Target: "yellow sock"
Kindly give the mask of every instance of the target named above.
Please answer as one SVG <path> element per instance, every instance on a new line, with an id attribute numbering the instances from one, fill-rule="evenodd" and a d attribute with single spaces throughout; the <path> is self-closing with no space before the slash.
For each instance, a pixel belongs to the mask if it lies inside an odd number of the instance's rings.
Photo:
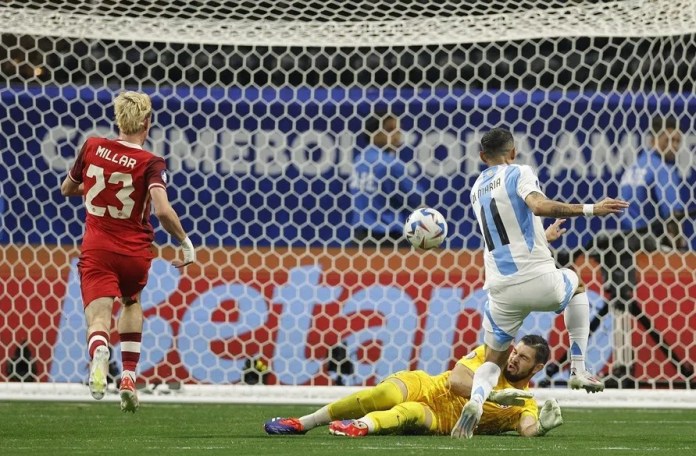
<path id="1" fill-rule="evenodd" d="M 421 403 L 415 402 L 405 402 L 395 406 L 389 410 L 385 411 L 377 411 L 366 414 L 365 418 L 371 420 L 374 428 L 370 433 L 381 434 L 389 434 L 402 432 L 406 430 L 419 431 L 432 430 L 426 428 L 425 418 L 426 419 L 425 407 Z"/>
<path id="2" fill-rule="evenodd" d="M 381 410 L 388 410 L 400 403 L 404 400 L 402 393 L 398 386 L 392 382 L 386 381 L 372 388 L 355 393 L 334 402 L 328 405 L 330 415 L 332 419 L 353 419 L 362 417 L 368 413 Z"/>

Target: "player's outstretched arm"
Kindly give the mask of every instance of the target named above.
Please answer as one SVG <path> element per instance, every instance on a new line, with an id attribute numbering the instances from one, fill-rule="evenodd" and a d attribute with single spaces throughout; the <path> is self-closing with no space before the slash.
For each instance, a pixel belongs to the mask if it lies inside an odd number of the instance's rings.
<path id="1" fill-rule="evenodd" d="M 504 389 L 491 391 L 487 400 L 505 406 L 522 406 L 525 404 L 525 400 L 533 397 L 532 391 L 527 391 L 515 388 L 506 388 Z"/>
<path id="2" fill-rule="evenodd" d="M 165 189 L 161 187 L 154 187 L 150 189 L 150 193 L 155 210 L 155 214 L 163 228 L 173 237 L 180 242 L 183 254 L 183 261 L 174 260 L 173 265 L 176 267 L 183 267 L 195 261 L 195 250 L 190 240 L 187 236 L 181 224 L 178 216 L 169 202 Z"/>
<path id="3" fill-rule="evenodd" d="M 526 197 L 525 201 L 528 206 L 536 216 L 561 218 L 583 216 L 601 216 L 620 213 L 630 205 L 626 202 L 621 200 L 606 198 L 598 203 L 590 204 L 574 204 L 561 202 L 548 199 L 542 194 L 538 192 L 532 192 Z"/>
<path id="4" fill-rule="evenodd" d="M 473 382 L 473 377 L 474 373 L 467 367 L 461 364 L 456 364 L 450 376 L 449 383 L 450 391 L 464 398 L 469 398 L 471 394 L 471 389 Z M 500 390 L 493 390 L 489 395 L 487 400 L 501 405 L 510 406 L 520 406 L 524 405 L 524 400 L 533 397 L 533 394 L 529 391 L 513 388 L 507 388 Z"/>
<path id="5" fill-rule="evenodd" d="M 523 414 L 520 420 L 518 431 L 520 435 L 525 437 L 542 436 L 551 430 L 563 424 L 563 420 L 560 407 L 558 403 L 555 399 L 550 399 L 545 402 L 540 412 L 538 420 L 534 417 L 528 414 Z"/>

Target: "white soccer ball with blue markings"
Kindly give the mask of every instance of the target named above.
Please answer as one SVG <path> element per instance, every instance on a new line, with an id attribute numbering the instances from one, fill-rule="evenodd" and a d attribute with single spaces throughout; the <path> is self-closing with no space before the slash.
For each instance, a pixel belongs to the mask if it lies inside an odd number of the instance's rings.
<path id="1" fill-rule="evenodd" d="M 437 210 L 430 208 L 421 208 L 413 212 L 406 221 L 404 228 L 404 235 L 413 246 L 424 250 L 435 248 L 441 245 L 446 237 L 448 231 L 447 224 L 442 214 Z"/>

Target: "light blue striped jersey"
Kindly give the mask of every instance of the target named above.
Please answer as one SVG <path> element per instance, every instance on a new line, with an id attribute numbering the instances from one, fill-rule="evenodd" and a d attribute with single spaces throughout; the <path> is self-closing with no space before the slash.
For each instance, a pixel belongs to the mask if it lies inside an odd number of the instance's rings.
<path id="1" fill-rule="evenodd" d="M 527 281 L 557 269 L 548 246 L 541 218 L 534 215 L 525 202 L 525 198 L 534 191 L 543 194 L 540 188 L 537 176 L 528 165 L 497 165 L 487 169 L 478 177 L 471 190 L 471 200 L 478 224 L 485 241 L 484 260 L 486 274 L 484 288 L 506 286 Z"/>

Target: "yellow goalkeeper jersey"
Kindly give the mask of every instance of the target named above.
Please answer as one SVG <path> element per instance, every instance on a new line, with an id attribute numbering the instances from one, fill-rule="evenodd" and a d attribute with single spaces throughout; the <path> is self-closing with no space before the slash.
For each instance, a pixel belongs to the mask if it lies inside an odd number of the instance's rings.
<path id="1" fill-rule="evenodd" d="M 432 376 L 422 371 L 404 371 L 393 375 L 406 384 L 409 392 L 407 401 L 421 402 L 432 410 L 437 422 L 434 432 L 448 436 L 456 423 L 467 400 L 451 392 L 449 388 L 449 379 L 451 371 Z M 487 401 L 485 402 L 483 415 L 475 434 L 496 434 L 517 430 L 519 421 L 523 414 L 528 414 L 538 419 L 538 407 L 535 399 L 531 398 L 525 400 L 524 406 L 504 406 Z M 485 362 L 484 346 L 480 346 L 457 362 L 475 371 Z M 513 388 L 502 374 L 494 390 Z"/>
<path id="2" fill-rule="evenodd" d="M 504 406 L 488 401 L 484 402 L 483 415 L 475 433 L 480 434 L 498 434 L 504 432 L 517 430 L 520 419 L 523 414 L 528 414 L 538 419 L 538 407 L 535 398 L 530 398 L 525 400 L 524 406 Z M 478 347 L 472 352 L 458 361 L 458 364 L 462 364 L 475 372 L 485 361 L 485 348 L 483 345 Z M 501 373 L 498 383 L 493 389 L 498 390 L 509 388 L 514 388 Z M 530 389 L 526 386 L 522 389 L 527 390 Z"/>

